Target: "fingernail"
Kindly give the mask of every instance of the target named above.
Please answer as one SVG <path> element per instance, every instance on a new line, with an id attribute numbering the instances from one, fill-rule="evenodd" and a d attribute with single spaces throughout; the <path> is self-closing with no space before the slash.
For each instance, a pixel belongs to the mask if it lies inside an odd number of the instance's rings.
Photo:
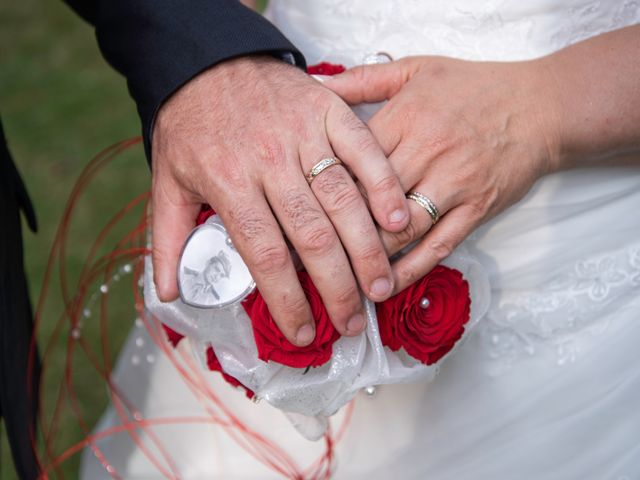
<path id="1" fill-rule="evenodd" d="M 370 291 L 370 295 L 377 297 L 384 297 L 390 293 L 391 289 L 391 283 L 388 279 L 384 278 L 378 278 L 371 284 Z"/>
<path id="2" fill-rule="evenodd" d="M 347 323 L 346 328 L 348 333 L 360 333 L 364 327 L 365 321 L 363 314 L 359 313 L 351 318 Z"/>
<path id="3" fill-rule="evenodd" d="M 389 216 L 389 222 L 392 223 L 402 223 L 407 217 L 407 216 L 406 212 L 400 209 L 393 211 Z"/>
<path id="4" fill-rule="evenodd" d="M 304 324 L 298 331 L 296 335 L 296 344 L 300 346 L 305 346 L 312 342 L 314 338 L 315 334 L 314 329 L 310 324 Z"/>

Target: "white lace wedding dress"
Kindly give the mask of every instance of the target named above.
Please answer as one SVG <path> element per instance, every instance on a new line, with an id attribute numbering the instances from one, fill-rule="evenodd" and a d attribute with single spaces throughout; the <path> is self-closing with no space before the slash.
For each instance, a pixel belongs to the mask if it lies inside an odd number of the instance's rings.
<path id="1" fill-rule="evenodd" d="M 640 480 L 640 167 L 573 171 L 544 177 L 521 202 L 474 233 L 465 244 L 489 272 L 492 289 L 492 308 L 432 383 L 383 386 L 372 396 L 360 395 L 344 439 L 338 445 L 334 479 L 593 479 Z M 539 57 L 583 39 L 640 21 L 640 1 L 440 0 L 273 0 L 267 14 L 304 53 L 310 65 L 323 60 L 355 66 L 371 53 L 385 51 L 395 58 L 417 54 L 432 54 L 479 60 L 517 60 Z M 121 356 L 115 380 L 147 418 L 202 415 L 202 406 L 141 328 L 135 328 Z M 181 479 L 249 479 L 280 478 L 233 443 L 219 426 L 188 424 L 153 428 L 175 460 Z M 304 466 L 323 450 L 323 444 L 304 441 L 280 412 L 263 403 L 255 405 L 219 380 L 218 374 L 207 373 L 213 387 L 242 420 L 274 440 Z M 104 454 L 122 477 L 141 479 L 163 477 L 124 433 L 98 443 Z M 88 449 L 83 457 L 82 478 L 96 479 L 110 476 Z M 109 409 L 95 431 L 118 425 L 118 417 Z"/>

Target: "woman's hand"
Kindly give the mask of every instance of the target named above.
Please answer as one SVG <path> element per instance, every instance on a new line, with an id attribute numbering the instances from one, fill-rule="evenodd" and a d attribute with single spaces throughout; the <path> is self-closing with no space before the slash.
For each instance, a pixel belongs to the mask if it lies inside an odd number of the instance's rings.
<path id="1" fill-rule="evenodd" d="M 351 104 L 390 101 L 369 121 L 369 126 L 386 153 L 406 192 L 416 191 L 428 197 L 438 208 L 441 220 L 435 225 L 425 209 L 413 201 L 409 201 L 412 221 L 402 233 L 380 232 L 388 252 L 392 254 L 416 239 L 422 239 L 415 249 L 394 264 L 395 288 L 399 291 L 423 276 L 442 260 L 478 226 L 519 200 L 541 176 L 558 168 L 554 104 L 558 105 L 554 81 L 544 64 L 536 61 L 509 63 L 470 62 L 438 57 L 413 57 L 382 65 L 357 67 L 324 83 Z"/>
<path id="2" fill-rule="evenodd" d="M 428 213 L 414 202 L 410 202 L 412 220 L 408 228 L 400 234 L 381 232 L 388 253 L 394 253 L 411 241 L 424 237 L 416 248 L 394 265 L 395 289 L 399 291 L 425 274 L 444 258 L 476 227 L 520 199 L 540 176 L 558 170 L 585 166 L 640 165 L 640 24 L 593 37 L 565 48 L 549 56 L 530 61 L 506 63 L 462 61 L 439 57 L 414 57 L 383 65 L 358 67 L 324 82 L 351 104 L 390 100 L 370 121 L 370 127 L 387 154 L 406 191 L 417 191 L 430 198 L 439 209 L 442 219 L 434 228 Z"/>
<path id="3" fill-rule="evenodd" d="M 202 203 L 208 203 L 218 212 L 253 276 L 279 328 L 292 343 L 302 346 L 313 341 L 315 324 L 282 232 L 295 248 L 318 289 L 337 330 L 343 335 L 358 335 L 366 324 L 357 286 L 376 302 L 386 299 L 392 294 L 393 276 L 385 250 L 377 234 L 372 215 L 380 226 L 390 231 L 402 231 L 410 219 L 402 189 L 387 160 L 373 136 L 339 97 L 295 67 L 268 57 L 244 57 L 222 63 L 198 75 L 176 93 L 159 109 L 153 134 L 153 177 L 152 192 L 154 245 L 153 252 L 154 274 L 159 298 L 165 302 L 178 297 L 176 274 L 179 255 Z M 325 169 L 310 185 L 304 177 L 321 159 L 338 155 L 364 186 L 372 200 L 370 213 L 347 169 L 340 165 Z"/>

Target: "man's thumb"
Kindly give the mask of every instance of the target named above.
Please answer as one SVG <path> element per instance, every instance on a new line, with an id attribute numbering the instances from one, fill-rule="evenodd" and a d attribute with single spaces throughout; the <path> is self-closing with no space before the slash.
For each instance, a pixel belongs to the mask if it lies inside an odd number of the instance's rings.
<path id="1" fill-rule="evenodd" d="M 200 207 L 199 205 L 183 206 L 175 206 L 160 193 L 154 192 L 152 211 L 152 257 L 154 273 L 154 281 L 159 299 L 164 302 L 175 300 L 178 296 L 177 270 L 180 253 L 189 234 L 195 225 L 195 218 Z"/>

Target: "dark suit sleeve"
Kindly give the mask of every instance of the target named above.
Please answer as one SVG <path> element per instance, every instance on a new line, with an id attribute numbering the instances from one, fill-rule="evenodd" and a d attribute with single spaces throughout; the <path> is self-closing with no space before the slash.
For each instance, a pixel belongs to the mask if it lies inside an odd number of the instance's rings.
<path id="1" fill-rule="evenodd" d="M 202 71 L 222 61 L 243 55 L 258 54 L 269 54 L 278 57 L 291 56 L 297 65 L 304 67 L 304 59 L 300 53 L 271 23 L 236 0 L 66 0 L 80 15 L 95 26 L 98 43 L 107 61 L 126 77 L 131 95 L 136 101 L 141 120 L 147 156 L 150 161 L 150 141 L 154 118 L 158 109 L 166 99 L 180 87 Z"/>

